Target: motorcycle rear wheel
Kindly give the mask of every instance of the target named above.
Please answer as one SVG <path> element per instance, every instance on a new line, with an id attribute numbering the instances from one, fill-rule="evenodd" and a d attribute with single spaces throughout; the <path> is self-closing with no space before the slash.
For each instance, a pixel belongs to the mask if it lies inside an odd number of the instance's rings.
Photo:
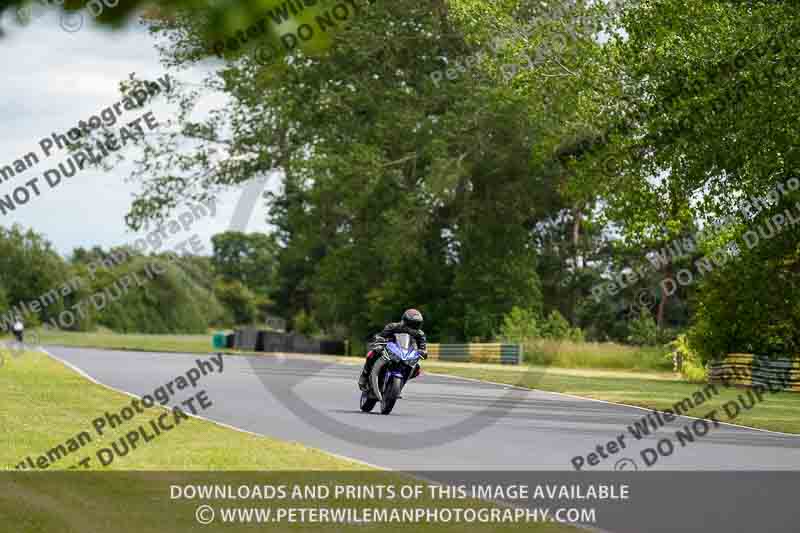
<path id="1" fill-rule="evenodd" d="M 381 404 L 381 414 L 386 415 L 390 414 L 401 392 L 403 384 L 402 379 L 398 377 L 394 377 L 387 383 Z"/>

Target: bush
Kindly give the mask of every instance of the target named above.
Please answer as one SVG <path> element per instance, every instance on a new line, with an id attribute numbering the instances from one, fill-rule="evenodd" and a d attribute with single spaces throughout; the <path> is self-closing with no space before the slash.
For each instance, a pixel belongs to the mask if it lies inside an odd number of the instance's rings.
<path id="1" fill-rule="evenodd" d="M 652 346 L 658 344 L 659 340 L 659 331 L 657 325 L 650 312 L 646 309 L 641 309 L 639 315 L 630 321 L 628 326 L 629 334 L 626 340 L 630 344 L 642 346 Z"/>
<path id="2" fill-rule="evenodd" d="M 518 307 L 513 307 L 511 311 L 504 317 L 498 337 L 505 342 L 514 343 L 523 343 L 527 340 L 540 337 L 541 335 L 537 322 L 536 314 L 531 310 Z"/>
<path id="3" fill-rule="evenodd" d="M 242 325 L 251 324 L 255 321 L 257 314 L 256 299 L 253 293 L 239 281 L 218 281 L 214 287 L 214 293 L 216 297 L 229 311 L 234 323 Z"/>
<path id="4" fill-rule="evenodd" d="M 221 313 L 221 306 L 208 290 L 197 285 L 182 271 L 180 263 L 160 258 L 149 258 L 138 257 L 130 260 L 111 271 L 103 269 L 98 271 L 92 286 L 90 297 L 99 301 L 106 300 L 107 304 L 98 311 L 90 304 L 90 319 L 86 324 L 104 326 L 116 332 L 160 334 L 165 333 L 203 333 L 207 331 L 210 321 Z M 142 286 L 133 286 L 128 290 L 123 290 L 119 281 L 123 275 L 133 275 L 142 282 Z M 144 272 L 149 264 L 152 272 L 158 274 L 151 278 Z M 121 293 L 121 299 L 114 298 Z"/>
<path id="5" fill-rule="evenodd" d="M 553 310 L 542 324 L 541 331 L 541 337 L 556 340 L 568 340 L 576 342 L 580 342 L 584 340 L 583 331 L 579 328 L 572 328 L 569 323 L 557 310 Z"/>
<path id="6" fill-rule="evenodd" d="M 800 232 L 787 226 L 770 238 L 760 238 L 772 216 L 788 207 L 794 210 L 794 203 L 800 198 L 797 194 L 792 201 L 761 212 L 752 223 L 739 229 L 750 234 L 748 241 L 741 237 L 737 239 L 739 253 L 731 257 L 723 256 L 723 262 L 702 278 L 693 307 L 695 312 L 688 335 L 689 344 L 705 362 L 732 353 L 743 352 L 761 355 L 791 356 L 800 353 Z M 753 236 L 757 239 L 753 246 Z"/>
<path id="7" fill-rule="evenodd" d="M 568 321 L 556 310 L 551 311 L 546 320 L 542 321 L 535 312 L 529 309 L 514 307 L 504 318 L 499 332 L 496 336 L 505 342 L 514 343 L 523 343 L 536 339 L 565 340 L 576 342 L 582 342 L 584 338 L 583 332 L 578 328 L 571 327 Z"/>
<path id="8" fill-rule="evenodd" d="M 700 383 L 705 382 L 707 375 L 704 365 L 699 355 L 691 348 L 687 339 L 686 335 L 681 335 L 669 344 L 671 351 L 668 355 L 670 361 L 679 366 L 681 375 L 688 381 L 692 383 Z"/>
<path id="9" fill-rule="evenodd" d="M 320 334 L 321 330 L 317 323 L 312 315 L 308 314 L 302 309 L 300 312 L 296 314 L 293 320 L 293 329 L 295 332 L 308 337 L 313 337 Z"/>

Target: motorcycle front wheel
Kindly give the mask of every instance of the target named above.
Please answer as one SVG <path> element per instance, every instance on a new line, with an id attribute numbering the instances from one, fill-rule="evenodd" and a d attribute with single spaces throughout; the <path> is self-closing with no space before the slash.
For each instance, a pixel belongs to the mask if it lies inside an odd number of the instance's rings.
<path id="1" fill-rule="evenodd" d="M 371 412 L 378 400 L 370 397 L 370 392 L 362 392 L 360 403 L 360 409 L 364 412 Z"/>
<path id="2" fill-rule="evenodd" d="M 398 397 L 399 397 L 402 389 L 403 383 L 402 379 L 398 377 L 393 377 L 386 385 L 381 404 L 381 414 L 387 415 L 391 413 Z"/>

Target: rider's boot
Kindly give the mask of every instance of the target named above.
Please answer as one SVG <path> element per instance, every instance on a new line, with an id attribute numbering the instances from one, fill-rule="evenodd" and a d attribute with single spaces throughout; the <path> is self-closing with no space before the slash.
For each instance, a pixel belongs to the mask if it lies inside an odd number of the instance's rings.
<path id="1" fill-rule="evenodd" d="M 366 392 L 368 389 L 368 374 L 365 369 L 363 369 L 358 381 L 358 384 L 359 388 L 362 392 Z"/>
<path id="2" fill-rule="evenodd" d="M 366 392 L 369 388 L 368 381 L 369 375 L 372 365 L 374 352 L 370 352 L 368 355 L 358 381 L 359 388 L 362 392 Z"/>

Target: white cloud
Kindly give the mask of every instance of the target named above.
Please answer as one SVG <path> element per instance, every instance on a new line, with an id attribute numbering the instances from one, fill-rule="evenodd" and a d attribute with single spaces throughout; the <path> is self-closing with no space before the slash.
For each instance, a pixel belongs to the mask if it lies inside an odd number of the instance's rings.
<path id="1" fill-rule="evenodd" d="M 134 21 L 125 30 L 112 32 L 94 27 L 88 16 L 82 30 L 72 33 L 63 31 L 59 25 L 57 12 L 47 12 L 23 29 L 4 22 L 2 27 L 8 31 L 0 43 L 0 54 L 4 68 L 4 83 L 0 85 L 0 166 L 11 164 L 24 154 L 33 151 L 42 155 L 37 142 L 55 132 L 63 133 L 120 99 L 119 82 L 133 72 L 140 76 L 156 78 L 165 75 L 152 39 L 144 27 Z M 87 169 L 53 189 L 43 186 L 42 194 L 5 216 L 0 215 L 0 225 L 7 226 L 16 223 L 45 235 L 62 254 L 67 254 L 75 247 L 107 246 L 131 242 L 136 237 L 127 231 L 123 220 L 138 185 L 124 182 L 130 173 L 130 164 L 124 164 L 107 173 Z M 193 227 L 206 239 L 228 227 L 240 191 L 231 191 L 220 196 L 217 218 Z M 0 184 L 0 197 L 4 197 L 27 180 L 37 177 L 42 181 L 42 172 L 64 161 L 66 152 L 58 152 L 12 180 Z M 262 205 L 252 218 L 248 231 L 267 229 Z M 167 108 L 156 103 L 153 108 L 157 119 Z M 136 118 L 140 113 L 127 112 L 120 120 Z M 202 75 L 198 71 L 180 76 Z M 276 184 L 273 177 L 270 188 Z"/>

